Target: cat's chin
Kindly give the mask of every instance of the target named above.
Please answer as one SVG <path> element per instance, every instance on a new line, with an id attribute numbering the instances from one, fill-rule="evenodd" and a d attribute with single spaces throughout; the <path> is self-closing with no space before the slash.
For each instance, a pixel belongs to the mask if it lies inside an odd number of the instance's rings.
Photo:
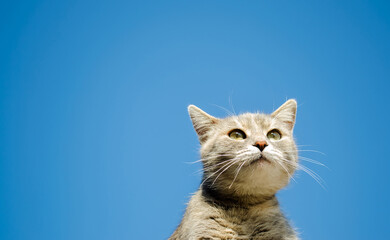
<path id="1" fill-rule="evenodd" d="M 265 165 L 266 164 L 271 164 L 271 161 L 264 156 L 262 154 L 261 156 L 251 161 L 249 165 L 257 164 L 261 166 Z"/>
<path id="2" fill-rule="evenodd" d="M 249 167 L 258 167 L 262 168 L 268 166 L 268 165 L 272 165 L 272 162 L 268 156 L 265 155 L 267 154 L 257 153 L 253 155 L 252 156 L 250 160 L 248 165 L 247 163 L 248 168 Z"/>

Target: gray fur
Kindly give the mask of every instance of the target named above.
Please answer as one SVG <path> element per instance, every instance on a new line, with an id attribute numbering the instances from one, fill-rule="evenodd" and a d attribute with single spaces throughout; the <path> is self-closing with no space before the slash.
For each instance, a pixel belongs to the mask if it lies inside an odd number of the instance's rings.
<path id="1" fill-rule="evenodd" d="M 270 115 L 255 113 L 247 113 L 222 119 L 213 117 L 193 105 L 188 106 L 188 110 L 201 144 L 201 157 L 203 165 L 203 180 L 200 188 L 191 198 L 182 221 L 169 240 L 215 240 L 220 239 L 255 240 L 294 240 L 298 239 L 295 233 L 281 212 L 275 195 L 277 191 L 286 186 L 297 167 L 298 159 L 296 146 L 293 139 L 293 130 L 297 105 L 295 100 L 289 100 L 278 109 Z M 239 140 L 230 138 L 229 133 L 234 129 L 239 129 L 245 132 L 247 138 Z M 267 133 L 276 128 L 282 135 L 281 140 L 274 140 L 267 138 Z M 261 141 L 266 141 L 267 146 L 262 151 L 254 144 Z"/>

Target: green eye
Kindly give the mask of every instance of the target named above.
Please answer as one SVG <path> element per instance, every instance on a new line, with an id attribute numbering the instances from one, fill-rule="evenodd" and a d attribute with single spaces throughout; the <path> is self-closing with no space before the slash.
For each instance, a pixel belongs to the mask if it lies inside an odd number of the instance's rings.
<path id="1" fill-rule="evenodd" d="M 272 129 L 274 130 L 269 131 L 267 135 L 268 138 L 272 140 L 280 140 L 282 136 L 281 137 L 281 133 L 276 129 Z"/>
<path id="2" fill-rule="evenodd" d="M 246 138 L 246 134 L 241 130 L 239 129 L 235 129 L 233 130 L 229 133 L 229 137 L 235 140 L 242 140 Z"/>

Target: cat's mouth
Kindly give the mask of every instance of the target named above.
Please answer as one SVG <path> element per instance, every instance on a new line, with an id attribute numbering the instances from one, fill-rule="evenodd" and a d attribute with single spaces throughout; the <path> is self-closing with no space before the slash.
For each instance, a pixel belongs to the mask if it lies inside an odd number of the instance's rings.
<path id="1" fill-rule="evenodd" d="M 259 163 L 270 163 L 272 162 L 263 155 L 260 155 L 260 156 L 251 161 L 250 164 Z"/>

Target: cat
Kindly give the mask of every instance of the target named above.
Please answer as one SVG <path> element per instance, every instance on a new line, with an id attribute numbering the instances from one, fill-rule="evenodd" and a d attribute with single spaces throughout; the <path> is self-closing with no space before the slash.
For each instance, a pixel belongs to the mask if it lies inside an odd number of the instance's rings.
<path id="1" fill-rule="evenodd" d="M 189 114 L 201 145 L 201 159 L 203 166 L 203 179 L 199 190 L 194 194 L 189 202 L 183 218 L 180 224 L 168 240 L 228 240 L 299 240 L 296 233 L 282 213 L 275 195 L 278 191 L 287 185 L 298 164 L 298 158 L 297 149 L 293 137 L 293 132 L 296 116 L 297 104 L 294 99 L 290 99 L 271 114 L 249 113 L 220 119 L 210 115 L 193 105 L 188 106 Z"/>

